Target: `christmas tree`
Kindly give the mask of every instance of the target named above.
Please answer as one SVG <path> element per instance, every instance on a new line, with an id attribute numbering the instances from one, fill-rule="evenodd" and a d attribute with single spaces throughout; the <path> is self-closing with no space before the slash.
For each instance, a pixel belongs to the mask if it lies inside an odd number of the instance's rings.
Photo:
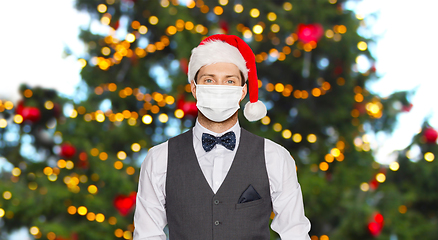
<path id="1" fill-rule="evenodd" d="M 12 165 L 11 171 L 0 171 L 0 219 L 2 228 L 9 232 L 25 226 L 36 239 L 132 239 L 133 215 L 140 166 L 149 148 L 192 127 L 198 112 L 187 82 L 187 67 L 190 50 L 207 36 L 218 33 L 234 34 L 247 41 L 255 54 L 258 70 L 260 99 L 267 104 L 268 115 L 258 122 L 249 123 L 243 117 L 239 123 L 250 131 L 279 143 L 289 150 L 296 161 L 299 180 L 303 191 L 306 214 L 312 223 L 311 239 L 387 239 L 391 236 L 402 239 L 433 239 L 436 234 L 436 194 L 434 153 L 436 149 L 436 131 L 426 126 L 409 148 L 400 152 L 399 161 L 385 167 L 374 160 L 370 136 L 382 132 L 391 133 L 398 114 L 409 109 L 406 91 L 382 98 L 368 91 L 365 84 L 377 79 L 372 56 L 367 46 L 373 41 L 358 34 L 358 28 L 366 28 L 364 18 L 345 8 L 345 0 L 204 1 L 150 0 L 77 0 L 76 9 L 89 13 L 92 19 L 88 27 L 83 29 L 80 36 L 88 50 L 78 59 L 83 67 L 81 74 L 87 98 L 80 102 L 63 98 L 51 89 L 21 87 L 22 101 L 13 103 L 4 98 L 0 102 L 0 157 Z M 416 149 L 424 160 L 410 161 L 412 149 Z M 357 62 L 364 59 L 371 63 L 370 69 L 360 69 Z M 271 239 L 279 239 L 273 231 Z"/>

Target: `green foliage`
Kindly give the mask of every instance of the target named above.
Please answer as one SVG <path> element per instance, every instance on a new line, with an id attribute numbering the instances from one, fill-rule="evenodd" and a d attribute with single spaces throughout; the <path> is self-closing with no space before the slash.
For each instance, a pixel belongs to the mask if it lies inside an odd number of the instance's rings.
<path id="1" fill-rule="evenodd" d="M 242 1 L 243 13 L 234 12 L 235 1 L 228 1 L 220 15 L 213 13 L 218 1 L 199 1 L 192 9 L 175 1 L 129 0 L 76 0 L 76 8 L 90 14 L 93 23 L 81 30 L 80 37 L 88 50 L 80 57 L 87 62 L 80 74 L 86 87 L 86 98 L 79 102 L 57 96 L 56 92 L 50 90 L 23 86 L 20 91 L 31 90 L 34 95 L 22 98 L 24 106 L 34 106 L 41 110 L 41 120 L 16 123 L 11 121 L 6 128 L 0 128 L 0 154 L 20 173 L 0 172 L 0 193 L 11 192 L 12 199 L 0 198 L 0 208 L 5 210 L 2 228 L 11 231 L 18 228 L 37 226 L 40 232 L 36 235 L 43 239 L 51 232 L 65 239 L 111 239 L 123 237 L 116 232 L 133 232 L 133 210 L 124 216 L 113 206 L 116 197 L 127 196 L 136 191 L 140 165 L 149 148 L 192 127 L 195 117 L 186 114 L 181 120 L 175 116 L 178 99 L 195 100 L 185 89 L 188 80 L 184 70 L 192 49 L 206 36 L 226 31 L 246 39 L 256 55 L 258 74 L 262 86 L 259 90 L 259 98 L 268 105 L 268 118 L 251 124 L 241 117 L 240 124 L 250 131 L 279 143 L 289 150 L 295 159 L 304 199 L 306 213 L 312 224 L 311 235 L 318 236 L 327 235 L 332 239 L 372 239 L 366 227 L 375 212 L 379 212 L 385 217 L 385 224 L 379 239 L 387 239 L 391 236 L 406 239 L 432 239 L 436 234 L 436 204 L 438 186 L 434 180 L 437 172 L 436 162 L 426 163 L 422 160 L 415 163 L 406 158 L 403 150 L 399 155 L 400 171 L 392 172 L 375 162 L 366 135 L 392 131 L 398 114 L 407 106 L 409 93 L 400 92 L 383 99 L 366 90 L 367 83 L 377 78 L 373 69 L 363 72 L 356 70 L 356 57 L 363 54 L 373 63 L 373 58 L 368 50 L 362 51 L 357 48 L 358 41 L 373 42 L 357 34 L 362 22 L 352 12 L 344 7 L 344 1 L 310 0 Z M 325 35 L 310 48 L 296 36 L 298 24 L 321 24 Z M 102 214 L 106 217 L 102 223 L 89 216 L 68 212 L 71 207 L 85 206 L 88 213 Z M 386 172 L 387 180 L 375 189 L 364 190 L 366 183 L 370 184 L 378 172 Z M 420 134 L 413 141 L 422 151 L 437 153 L 436 144 L 426 144 Z M 62 146 L 69 143 L 77 150 L 71 157 L 62 156 Z M 44 106 L 49 99 L 64 113 L 57 114 Z M 0 112 L 5 119 L 13 119 L 18 104 L 15 108 Z M 109 16 L 109 26 L 98 33 L 92 26 L 101 24 Z M 264 27 L 263 33 L 256 35 L 250 31 L 256 23 Z M 135 34 L 135 41 L 125 41 L 124 31 Z M 29 144 L 35 147 L 35 154 L 26 154 L 25 149 Z M 148 29 L 146 34 L 140 33 L 134 21 Z M 261 14 L 257 17 L 250 17 L 250 11 L 256 7 Z M 98 4 L 105 4 L 107 10 L 102 13 L 97 12 Z M 73 167 L 63 166 L 59 159 L 73 162 Z M 11 141 L 6 139 L 5 134 L 15 134 L 18 139 Z M 272 21 L 267 19 L 268 13 L 275 13 L 276 19 Z M 158 17 L 158 24 L 149 23 L 152 16 Z M 292 3 L 292 10 L 286 10 L 284 3 Z M 97 186 L 97 193 L 88 190 L 90 186 Z M 399 206 L 407 207 L 407 212 L 402 214 Z M 169 30 L 170 25 L 177 28 L 175 34 Z M 275 24 L 280 30 L 274 32 L 271 27 Z M 137 144 L 142 148 L 137 151 L 132 145 Z M 272 231 L 271 240 L 279 236 Z M 338 31 L 339 26 L 345 27 L 346 31 Z M 178 27 L 178 21 L 184 23 L 184 27 Z M 68 113 L 69 106 L 75 110 Z M 160 121 L 160 116 L 169 119 Z"/>

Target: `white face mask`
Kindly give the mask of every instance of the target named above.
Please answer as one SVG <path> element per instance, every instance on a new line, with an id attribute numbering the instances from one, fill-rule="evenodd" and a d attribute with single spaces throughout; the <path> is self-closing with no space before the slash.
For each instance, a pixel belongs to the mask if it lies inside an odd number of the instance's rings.
<path id="1" fill-rule="evenodd" d="M 221 122 L 226 120 L 230 117 L 240 108 L 239 103 L 242 96 L 242 86 L 213 85 L 197 85 L 195 82 L 196 89 L 197 107 L 200 112 L 206 117 L 211 120 L 215 122 Z"/>

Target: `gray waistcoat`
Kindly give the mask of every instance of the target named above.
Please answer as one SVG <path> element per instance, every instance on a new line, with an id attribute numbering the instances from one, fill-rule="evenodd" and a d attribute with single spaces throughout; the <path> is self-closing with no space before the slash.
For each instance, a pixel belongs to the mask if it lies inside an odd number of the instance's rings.
<path id="1" fill-rule="evenodd" d="M 264 240 L 270 240 L 269 225 L 269 219 L 272 209 L 269 182 L 265 163 L 264 150 L 264 139 L 242 129 L 240 141 L 233 163 L 225 179 L 215 195 L 206 180 L 198 163 L 193 146 L 193 137 L 192 130 L 170 139 L 168 143 L 168 162 L 166 184 L 166 212 L 169 230 L 169 239 L 174 240 Z M 262 199 L 238 204 L 238 200 L 251 183 Z"/>

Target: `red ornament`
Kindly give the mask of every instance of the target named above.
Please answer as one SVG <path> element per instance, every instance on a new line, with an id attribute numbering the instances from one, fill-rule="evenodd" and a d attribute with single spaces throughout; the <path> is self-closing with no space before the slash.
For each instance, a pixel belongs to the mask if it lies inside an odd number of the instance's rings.
<path id="1" fill-rule="evenodd" d="M 136 201 L 136 197 L 137 193 L 136 192 L 132 192 L 131 194 L 127 196 L 123 195 L 118 195 L 114 200 L 114 204 L 115 208 L 119 211 L 119 213 L 123 216 L 127 215 L 133 208 L 135 205 Z"/>
<path id="2" fill-rule="evenodd" d="M 25 107 L 22 99 L 21 101 L 19 101 L 17 106 L 16 109 L 16 114 L 18 114 L 22 116 L 23 118 L 23 122 L 26 121 L 34 123 L 40 120 L 41 116 L 41 114 L 40 110 L 36 107 Z"/>
<path id="3" fill-rule="evenodd" d="M 22 115 L 22 111 L 24 107 L 24 103 L 23 100 L 20 100 L 17 104 L 17 106 L 15 110 L 16 112 L 16 114 Z"/>
<path id="4" fill-rule="evenodd" d="M 60 155 L 65 158 L 69 159 L 74 156 L 76 152 L 76 148 L 72 145 L 67 143 L 65 143 L 61 146 L 61 150 Z"/>
<path id="5" fill-rule="evenodd" d="M 427 127 L 424 131 L 423 136 L 426 142 L 429 143 L 436 143 L 438 137 L 438 133 L 435 129 L 431 127 Z"/>
<path id="6" fill-rule="evenodd" d="M 343 67 L 341 66 L 336 66 L 334 70 L 334 74 L 337 75 L 338 75 L 342 74 L 343 70 Z"/>
<path id="7" fill-rule="evenodd" d="M 411 108 L 412 110 L 413 104 L 409 104 L 407 105 L 402 106 L 402 112 L 410 112 Z"/>
<path id="8" fill-rule="evenodd" d="M 378 187 L 380 183 L 375 179 L 371 180 L 369 184 L 371 189 L 374 190 L 378 188 L 376 187 Z"/>
<path id="9" fill-rule="evenodd" d="M 219 23 L 220 27 L 222 30 L 224 34 L 228 34 L 229 30 L 229 26 L 228 22 L 224 21 L 220 21 Z"/>
<path id="10" fill-rule="evenodd" d="M 198 113 L 198 108 L 197 110 L 196 102 L 186 102 L 184 98 L 185 97 L 180 97 L 177 101 L 177 108 L 182 110 L 183 111 L 185 116 L 187 115 L 189 116 L 196 117 Z"/>
<path id="11" fill-rule="evenodd" d="M 86 152 L 81 152 L 79 155 L 79 161 L 77 161 L 77 164 L 76 164 L 78 168 L 87 169 L 88 169 L 89 164 L 88 160 L 88 156 Z"/>
<path id="12" fill-rule="evenodd" d="M 117 30 L 118 29 L 120 24 L 118 19 L 117 21 L 113 22 L 110 23 L 110 26 L 115 30 Z"/>
<path id="13" fill-rule="evenodd" d="M 372 222 L 368 224 L 368 229 L 372 236 L 375 237 L 379 235 L 381 230 L 379 225 L 377 223 L 373 222 Z"/>
<path id="14" fill-rule="evenodd" d="M 186 74 L 188 74 L 188 60 L 185 58 L 181 58 L 180 61 L 180 67 L 182 71 Z"/>
<path id="15" fill-rule="evenodd" d="M 36 107 L 20 107 L 22 108 L 17 108 L 17 114 L 21 115 L 23 118 L 23 122 L 26 121 L 28 121 L 34 123 L 39 121 L 41 117 L 41 113 L 39 109 Z"/>
<path id="16" fill-rule="evenodd" d="M 314 24 L 306 24 L 308 25 L 302 24 L 298 24 L 297 31 L 298 39 L 305 43 L 308 43 L 312 41 L 317 42 L 318 42 L 323 35 L 324 34 L 324 30 L 322 26 L 322 25 L 316 23 Z"/>
<path id="17" fill-rule="evenodd" d="M 24 107 L 22 110 L 22 114 L 21 114 L 23 118 L 23 121 L 25 121 L 27 120 L 33 123 L 34 123 L 40 120 L 41 116 L 41 114 L 40 110 L 36 107 Z"/>
<path id="18" fill-rule="evenodd" d="M 370 222 L 368 224 L 368 229 L 370 233 L 373 237 L 377 237 L 381 232 L 384 224 L 384 220 L 383 215 L 377 212 L 374 215 Z"/>
<path id="19" fill-rule="evenodd" d="M 55 103 L 53 109 L 53 113 L 55 118 L 59 118 L 61 113 L 61 106 L 57 103 Z"/>
<path id="20" fill-rule="evenodd" d="M 360 113 L 361 115 L 367 112 L 366 108 L 366 104 L 364 103 L 355 103 L 354 108 L 359 111 L 359 115 Z"/>
<path id="21" fill-rule="evenodd" d="M 132 64 L 133 66 L 134 64 L 134 66 L 138 64 L 138 59 L 139 59 L 137 55 L 135 54 L 134 54 L 129 58 Z"/>

